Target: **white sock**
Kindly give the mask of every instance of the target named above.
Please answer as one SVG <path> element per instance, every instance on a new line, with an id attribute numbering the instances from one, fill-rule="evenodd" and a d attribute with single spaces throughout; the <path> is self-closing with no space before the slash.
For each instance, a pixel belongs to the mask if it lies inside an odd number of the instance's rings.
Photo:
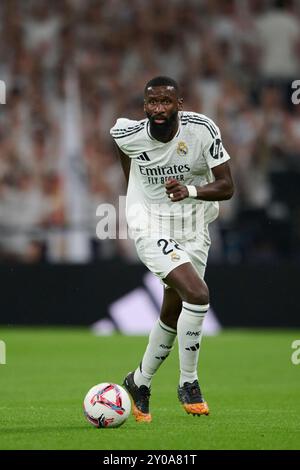
<path id="1" fill-rule="evenodd" d="M 191 383 L 198 378 L 197 371 L 199 353 L 202 335 L 202 327 L 205 315 L 210 305 L 196 305 L 183 302 L 182 305 L 182 310 L 179 317 L 177 325 L 177 329 L 179 352 L 180 374 L 180 378 L 179 385 L 182 386 L 186 381 Z"/>
<path id="2" fill-rule="evenodd" d="M 176 337 L 176 330 L 166 325 L 159 319 L 158 319 L 151 331 L 148 344 L 141 363 L 134 373 L 134 381 L 137 386 L 145 385 L 149 387 L 153 376 L 163 362 L 167 357 L 171 351 Z"/>

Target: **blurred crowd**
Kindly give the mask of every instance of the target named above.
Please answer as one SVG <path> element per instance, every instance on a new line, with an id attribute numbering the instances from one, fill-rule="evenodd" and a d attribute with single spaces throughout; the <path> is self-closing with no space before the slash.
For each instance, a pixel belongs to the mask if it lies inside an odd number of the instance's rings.
<path id="1" fill-rule="evenodd" d="M 126 240 L 98 241 L 96 235 L 96 208 L 102 201 L 117 205 L 119 195 L 126 192 L 124 179 L 108 132 L 117 117 L 124 116 L 142 120 L 143 87 L 148 80 L 157 75 L 168 75 L 178 80 L 182 87 L 186 110 L 203 113 L 215 120 L 221 130 L 225 147 L 231 156 L 236 192 L 232 200 L 222 204 L 220 218 L 211 228 L 213 242 L 210 258 L 217 262 L 271 262 L 300 256 L 300 104 L 292 103 L 293 81 L 300 78 L 300 1 L 248 0 L 71 0 L 1 0 L 0 5 L 0 79 L 6 83 L 6 104 L 0 105 L 0 261 L 5 262 L 56 262 L 73 261 L 68 249 L 72 232 L 78 235 L 79 244 L 88 242 L 87 260 L 97 261 L 105 257 L 122 256 L 134 262 L 136 254 L 131 242 Z M 82 220 L 70 217 L 66 196 L 66 180 L 68 176 L 64 165 L 67 142 L 72 136 L 66 127 L 66 116 L 72 120 L 71 102 L 73 95 L 80 104 L 75 108 L 78 115 L 73 128 L 80 150 L 82 180 L 87 190 Z M 68 85 L 68 76 L 72 78 L 72 85 Z"/>

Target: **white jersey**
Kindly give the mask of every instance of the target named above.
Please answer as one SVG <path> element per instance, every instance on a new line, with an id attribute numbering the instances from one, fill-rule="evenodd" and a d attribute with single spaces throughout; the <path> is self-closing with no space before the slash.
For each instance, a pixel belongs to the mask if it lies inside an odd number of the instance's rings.
<path id="1" fill-rule="evenodd" d="M 131 160 L 131 164 L 127 196 L 126 209 L 127 221 L 132 233 L 138 234 L 142 231 L 148 231 L 151 224 L 151 234 L 154 230 L 173 236 L 178 235 L 180 239 L 193 237 L 194 226 L 194 219 L 202 220 L 202 224 L 208 224 L 218 216 L 218 202 L 209 202 L 188 198 L 175 203 L 170 200 L 166 193 L 165 184 L 169 178 L 176 178 L 185 185 L 202 186 L 215 180 L 211 169 L 225 162 L 231 158 L 223 147 L 219 129 L 212 120 L 204 115 L 192 112 L 179 112 L 179 127 L 177 133 L 171 141 L 164 143 L 157 140 L 151 136 L 149 119 L 135 121 L 124 118 L 119 118 L 110 132 L 117 145 Z M 172 234 L 170 230 L 170 223 L 172 227 Z"/>

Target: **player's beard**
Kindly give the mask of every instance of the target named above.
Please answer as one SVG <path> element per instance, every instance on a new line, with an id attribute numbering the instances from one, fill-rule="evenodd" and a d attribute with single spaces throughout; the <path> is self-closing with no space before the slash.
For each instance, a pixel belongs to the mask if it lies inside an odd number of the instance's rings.
<path id="1" fill-rule="evenodd" d="M 162 138 L 168 136 L 176 126 L 177 124 L 178 115 L 178 111 L 174 111 L 168 118 L 166 118 L 165 122 L 160 124 L 154 122 L 156 118 L 157 120 L 157 116 L 151 116 L 150 113 L 146 113 L 150 123 L 150 129 L 151 135 L 158 138 Z"/>

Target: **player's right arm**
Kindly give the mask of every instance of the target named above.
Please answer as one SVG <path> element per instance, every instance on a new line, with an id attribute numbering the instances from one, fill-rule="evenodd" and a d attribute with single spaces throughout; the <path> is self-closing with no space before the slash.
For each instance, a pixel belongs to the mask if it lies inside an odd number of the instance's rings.
<path id="1" fill-rule="evenodd" d="M 122 168 L 128 185 L 131 162 L 131 151 L 132 147 L 131 143 L 134 138 L 137 134 L 143 130 L 144 126 L 144 121 L 133 121 L 126 118 L 118 118 L 114 126 L 110 129 L 110 133 L 114 141 L 117 152 L 121 162 Z"/>
<path id="2" fill-rule="evenodd" d="M 115 147 L 117 151 L 117 153 L 120 159 L 121 165 L 123 170 L 127 185 L 128 185 L 131 162 L 131 160 L 115 143 Z"/>

